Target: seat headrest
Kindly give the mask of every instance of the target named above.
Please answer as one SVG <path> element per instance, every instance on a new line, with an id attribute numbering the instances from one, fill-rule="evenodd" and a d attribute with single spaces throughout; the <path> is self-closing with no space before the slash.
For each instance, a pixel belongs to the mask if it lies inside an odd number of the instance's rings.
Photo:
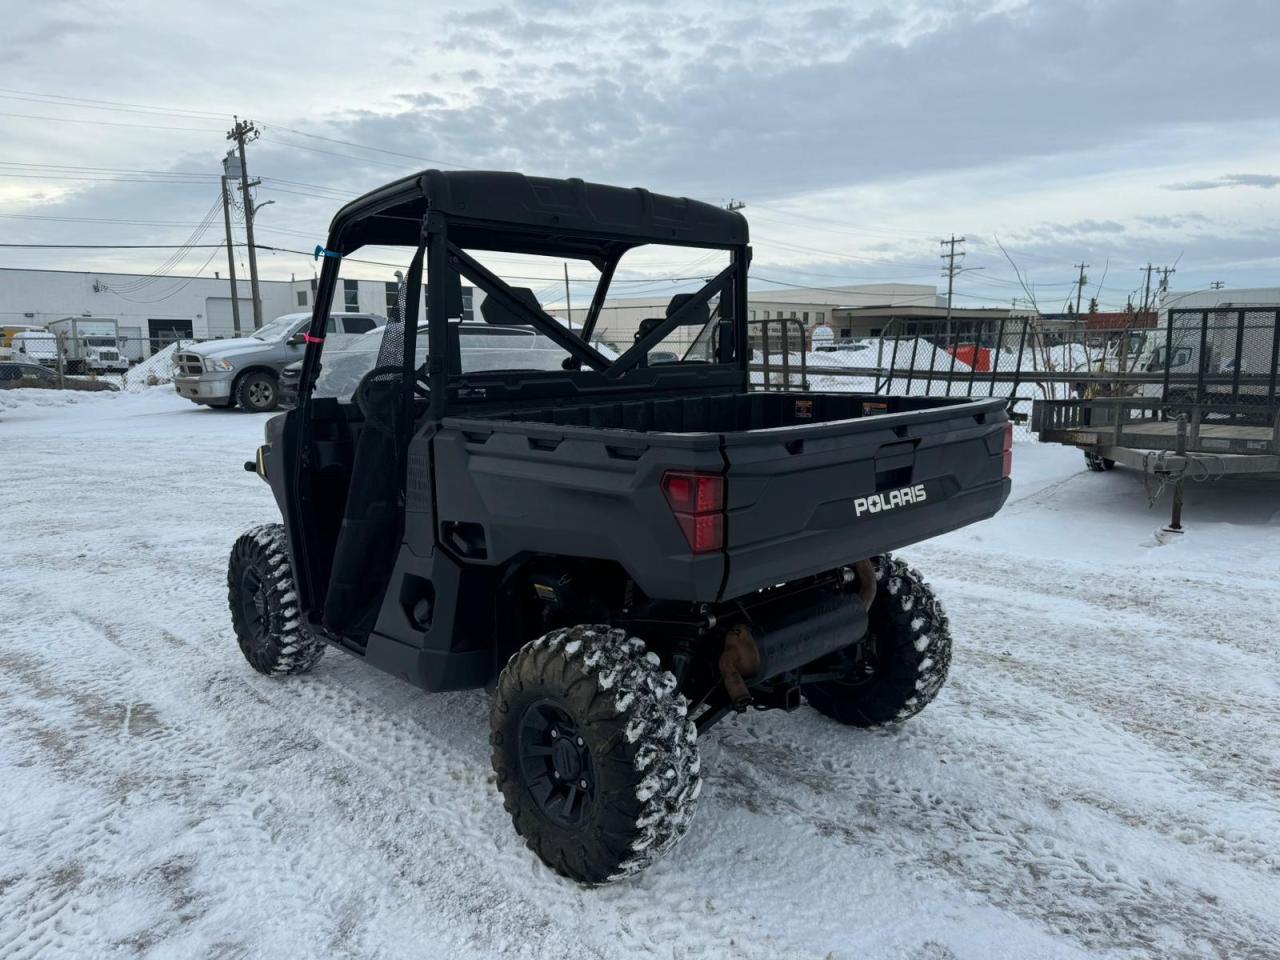
<path id="1" fill-rule="evenodd" d="M 491 296 L 486 296 L 480 307 L 481 316 L 486 323 L 497 325 L 528 325 L 528 320 L 508 309 Z M 526 304 L 535 312 L 541 312 L 541 307 L 531 288 L 512 287 L 509 292 L 519 301 Z"/>
<path id="2" fill-rule="evenodd" d="M 693 311 L 691 316 L 684 321 L 682 325 L 704 325 L 710 320 L 710 305 L 704 302 L 701 306 Z M 666 308 L 665 315 L 669 318 L 686 303 L 694 298 L 695 294 L 684 293 L 675 295 Z"/>

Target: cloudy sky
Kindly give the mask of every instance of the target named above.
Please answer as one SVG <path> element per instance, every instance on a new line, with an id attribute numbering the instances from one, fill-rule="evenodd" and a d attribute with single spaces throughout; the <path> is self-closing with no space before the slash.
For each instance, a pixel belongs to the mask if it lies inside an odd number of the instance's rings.
<path id="1" fill-rule="evenodd" d="M 998 237 L 1044 310 L 1059 309 L 1072 289 L 1076 263 L 1089 263 L 1087 294 L 1118 308 L 1141 283 L 1141 265 L 1176 265 L 1173 289 L 1280 284 L 1280 6 L 1275 0 L 1034 0 L 856 1 L 786 0 L 487 3 L 187 3 L 0 0 L 0 235 L 6 243 L 178 244 L 222 238 L 217 179 L 231 113 L 257 121 L 264 135 L 250 147 L 250 170 L 261 179 L 258 243 L 311 250 L 342 200 L 427 165 L 503 169 L 637 185 L 721 203 L 746 202 L 759 278 L 820 286 L 887 280 L 938 283 L 940 237 L 967 237 L 959 305 L 1002 304 L 1025 295 Z M 0 249 L 0 265 L 154 271 L 170 250 Z M 278 252 L 261 257 L 265 276 L 311 275 L 309 257 Z M 225 256 L 192 248 L 169 267 L 180 274 L 223 269 Z M 675 266 L 655 261 L 646 275 L 660 277 Z"/>

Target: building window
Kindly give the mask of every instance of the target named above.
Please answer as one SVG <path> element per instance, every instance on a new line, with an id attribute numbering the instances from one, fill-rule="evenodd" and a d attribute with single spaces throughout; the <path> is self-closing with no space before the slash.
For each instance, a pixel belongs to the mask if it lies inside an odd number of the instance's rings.
<path id="1" fill-rule="evenodd" d="M 790 314 L 790 319 L 796 319 L 797 317 L 797 312 L 793 310 Z"/>
<path id="2" fill-rule="evenodd" d="M 307 291 L 303 290 L 299 290 L 296 294 L 297 301 L 297 305 L 305 307 L 308 303 L 308 298 Z"/>
<path id="3" fill-rule="evenodd" d="M 873 337 L 880 337 L 882 334 L 882 328 L 870 328 L 869 335 Z"/>
<path id="4" fill-rule="evenodd" d="M 461 294 L 462 298 L 462 320 L 471 322 L 474 318 L 474 291 L 472 287 L 467 286 L 462 288 Z"/>
<path id="5" fill-rule="evenodd" d="M 750 311 L 750 320 L 754 322 L 755 320 L 756 322 L 756 312 L 757 311 L 754 310 Z"/>
<path id="6" fill-rule="evenodd" d="M 809 320 L 809 312 L 805 311 L 802 315 L 802 320 L 806 325 Z"/>
<path id="7" fill-rule="evenodd" d="M 846 339 L 851 338 L 852 332 L 850 328 L 843 328 L 839 331 L 841 339 Z M 879 331 L 873 331 L 873 335 L 877 333 Z"/>
<path id="8" fill-rule="evenodd" d="M 824 322 L 824 312 L 816 312 L 815 315 L 816 322 L 820 324 Z"/>
<path id="9" fill-rule="evenodd" d="M 354 279 L 344 279 L 343 283 L 344 303 L 344 312 L 358 312 L 359 308 L 358 287 L 358 281 Z"/>

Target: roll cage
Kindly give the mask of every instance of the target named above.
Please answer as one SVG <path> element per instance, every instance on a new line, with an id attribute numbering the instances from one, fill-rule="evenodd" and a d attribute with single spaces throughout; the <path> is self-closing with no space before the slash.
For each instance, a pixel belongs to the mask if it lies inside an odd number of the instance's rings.
<path id="1" fill-rule="evenodd" d="M 416 247 L 405 288 L 419 289 L 424 265 L 429 279 L 426 314 L 429 343 L 426 376 L 429 416 L 436 419 L 476 402 L 515 401 L 526 395 L 547 398 L 618 391 L 745 387 L 750 354 L 746 318 L 746 279 L 750 256 L 746 221 L 740 214 L 696 201 L 586 182 L 526 177 L 520 174 L 429 170 L 371 192 L 342 208 L 331 223 L 300 380 L 298 412 L 305 419 L 323 345 L 324 326 L 336 289 L 342 258 L 367 245 Z M 730 263 L 695 293 L 681 297 L 664 316 L 645 323 L 635 343 L 613 360 L 590 345 L 617 268 L 627 252 L 648 245 L 677 246 L 727 251 Z M 456 335 L 462 277 L 482 291 L 488 300 L 484 318 L 491 323 L 528 326 L 549 338 L 568 353 L 564 373 L 492 372 L 463 374 L 458 356 Z M 529 292 L 506 283 L 472 255 L 472 250 L 587 260 L 601 272 L 581 330 L 573 331 L 541 309 Z M 645 356 L 678 327 L 707 321 L 712 300 L 718 300 L 710 357 L 692 377 L 687 369 L 646 367 Z M 404 300 L 404 389 L 411 391 L 416 376 L 411 375 L 418 322 L 418 297 Z"/>

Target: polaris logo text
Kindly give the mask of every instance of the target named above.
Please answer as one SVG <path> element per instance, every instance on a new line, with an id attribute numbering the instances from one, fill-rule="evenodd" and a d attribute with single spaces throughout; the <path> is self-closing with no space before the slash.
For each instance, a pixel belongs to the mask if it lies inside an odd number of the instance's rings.
<path id="1" fill-rule="evenodd" d="M 922 502 L 928 498 L 924 484 L 917 484 L 913 486 L 900 488 L 855 499 L 855 515 L 860 516 L 866 513 L 876 513 Z"/>

